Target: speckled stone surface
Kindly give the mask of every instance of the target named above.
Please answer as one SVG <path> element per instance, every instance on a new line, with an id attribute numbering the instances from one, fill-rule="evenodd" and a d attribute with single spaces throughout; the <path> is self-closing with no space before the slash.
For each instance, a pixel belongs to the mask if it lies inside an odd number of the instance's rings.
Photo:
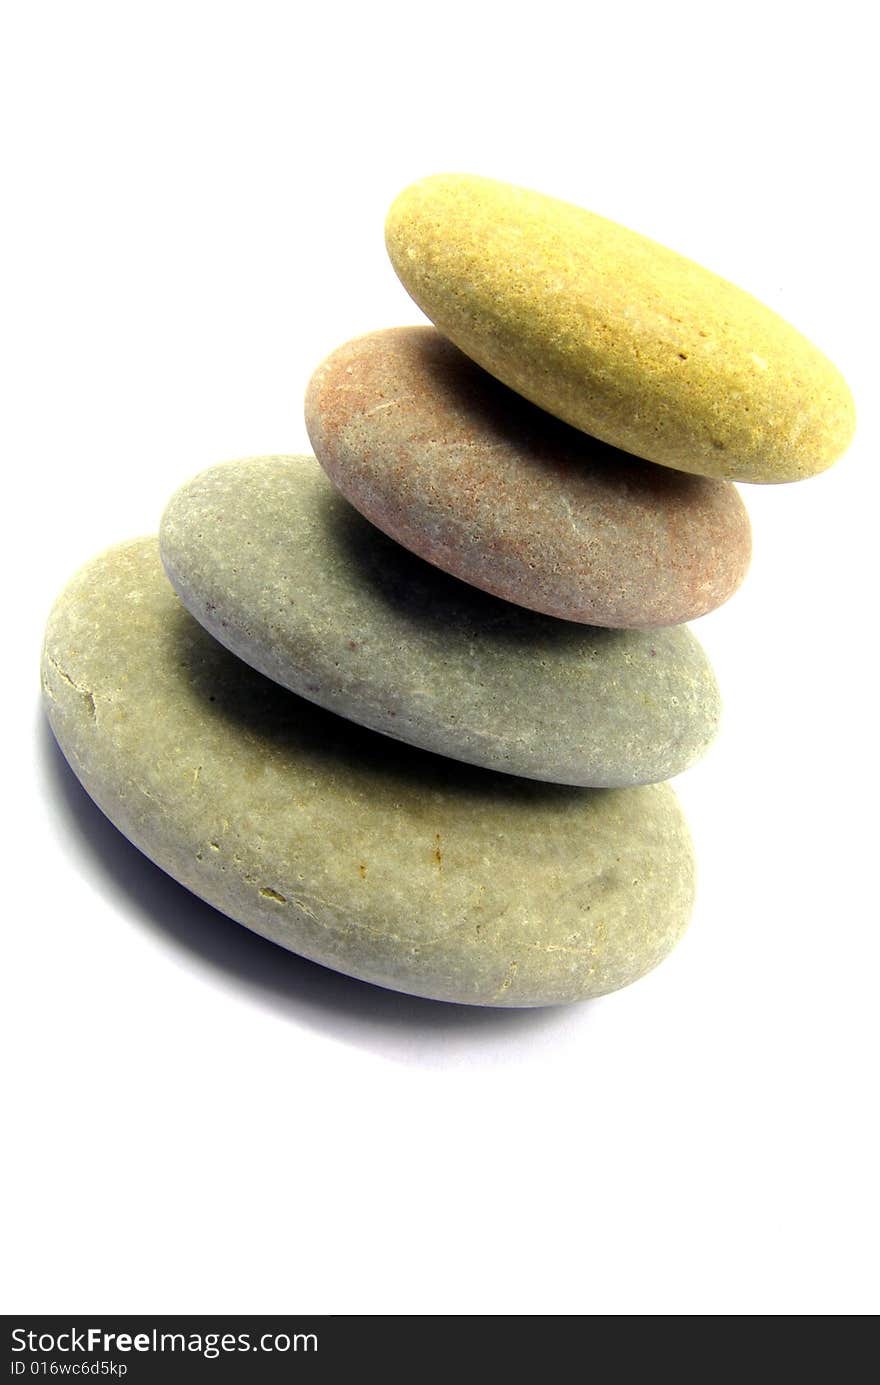
<path id="1" fill-rule="evenodd" d="M 291 690 L 376 730 L 433 751 L 498 770 L 564 783 L 616 787 L 664 779 L 684 769 L 703 752 L 718 726 L 719 696 L 712 672 L 698 641 L 683 626 L 657 632 L 604 630 L 553 620 L 502 602 L 446 575 L 388 539 L 337 494 L 313 458 L 269 457 L 224 464 L 199 475 L 178 491 L 165 510 L 160 533 L 161 553 L 169 576 L 189 611 L 234 653 Z"/>
<path id="2" fill-rule="evenodd" d="M 854 429 L 854 402 L 840 373 L 806 338 L 753 297 L 683 257 L 634 232 L 570 204 L 494 180 L 466 175 L 437 175 L 412 185 L 395 202 L 387 220 L 386 243 L 395 269 L 409 293 L 443 333 L 499 379 L 560 418 L 624 450 L 682 471 L 754 482 L 792 481 L 823 471 L 847 448 Z"/>
<path id="3" fill-rule="evenodd" d="M 429 326 L 378 331 L 341 346 L 316 370 L 306 393 L 306 422 L 316 454 L 338 488 L 372 521 L 410 549 L 462 579 L 513 602 L 564 619 L 612 627 L 651 627 L 685 622 L 719 606 L 738 587 L 748 567 L 751 545 L 750 522 L 735 486 L 721 480 L 686 475 L 623 454 L 554 419 L 496 381 Z"/>
<path id="4" fill-rule="evenodd" d="M 163 573 L 156 539 L 141 539 L 112 549 L 82 568 L 59 598 L 48 621 L 42 665 L 45 704 L 54 733 L 75 774 L 108 817 L 153 860 L 190 889 L 253 930 L 339 971 L 413 994 L 483 1005 L 530 1006 L 575 1000 L 622 987 L 659 963 L 678 939 L 691 911 L 694 871 L 688 832 L 672 790 L 666 784 L 626 790 L 588 790 L 546 785 L 457 764 L 379 737 L 279 688 L 223 649 L 183 608 Z"/>

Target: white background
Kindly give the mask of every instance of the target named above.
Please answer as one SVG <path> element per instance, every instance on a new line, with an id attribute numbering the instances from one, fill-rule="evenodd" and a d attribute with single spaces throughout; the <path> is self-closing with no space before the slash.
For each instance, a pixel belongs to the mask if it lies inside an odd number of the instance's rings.
<path id="1" fill-rule="evenodd" d="M 857 1314 L 876 1310 L 877 1209 L 877 448 L 875 76 L 867 5 L 407 4 L 29 3 L 7 5 L 2 53 L 4 621 L 4 1049 L 7 1065 L 5 1310 L 569 1314 Z M 39 712 L 37 667 L 42 626 L 54 595 L 83 561 L 112 542 L 155 530 L 167 495 L 195 471 L 236 455 L 309 449 L 300 406 L 306 380 L 324 354 L 362 330 L 420 320 L 383 253 L 383 215 L 398 190 L 421 175 L 447 170 L 486 173 L 566 197 L 669 243 L 761 296 L 820 344 L 850 379 L 860 411 L 859 437 L 845 460 L 820 478 L 793 486 L 743 489 L 756 533 L 753 569 L 739 595 L 697 626 L 725 692 L 725 729 L 705 762 L 678 782 L 697 843 L 701 891 L 691 931 L 669 962 L 630 990 L 587 1005 L 545 1012 L 469 1011 L 385 993 L 297 960 L 194 902 L 104 824 L 53 751 Z"/>

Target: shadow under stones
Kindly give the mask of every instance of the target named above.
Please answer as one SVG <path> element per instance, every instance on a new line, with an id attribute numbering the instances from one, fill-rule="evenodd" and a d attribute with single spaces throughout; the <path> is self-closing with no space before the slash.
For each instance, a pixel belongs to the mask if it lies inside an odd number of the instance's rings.
<path id="1" fill-rule="evenodd" d="M 246 929 L 183 887 L 134 846 L 110 821 L 87 794 L 66 761 L 41 710 L 37 734 L 39 765 L 51 809 L 61 832 L 76 844 L 84 867 L 110 898 L 123 904 L 127 913 L 237 991 L 246 993 L 291 1020 L 358 1044 L 367 1044 L 398 1058 L 394 1034 L 406 1034 L 405 1057 L 413 1057 L 412 1035 L 443 1037 L 467 1033 L 472 1039 L 529 1033 L 562 1022 L 570 1007 L 538 1009 L 508 1009 L 467 1006 L 409 996 L 360 981 L 307 960 Z"/>
<path id="2" fill-rule="evenodd" d="M 344 498 L 329 488 L 321 501 L 318 517 L 321 548 L 356 576 L 357 583 L 374 600 L 392 611 L 398 624 L 410 627 L 422 641 L 427 633 L 441 640 L 450 630 L 500 651 L 513 648 L 519 657 L 547 658 L 569 649 L 582 654 L 588 646 L 598 655 L 617 644 L 630 643 L 638 637 L 634 631 L 594 626 L 542 614 L 514 604 L 467 583 L 414 554 L 373 525 Z"/>
<path id="3" fill-rule="evenodd" d="M 584 795 L 609 792 L 522 778 L 442 756 L 368 729 L 295 694 L 256 671 L 225 648 L 178 603 L 168 614 L 168 637 L 176 662 L 194 696 L 204 701 L 206 717 L 226 719 L 237 737 L 246 737 L 263 745 L 267 753 L 294 757 L 305 769 L 311 761 L 326 775 L 328 766 L 343 779 L 355 765 L 359 783 L 369 776 L 430 792 L 448 792 L 494 804 L 501 802 L 535 804 L 583 799 Z"/>
<path id="4" fill-rule="evenodd" d="M 666 511 L 672 506 L 690 506 L 696 497 L 718 487 L 718 480 L 675 470 L 630 454 L 558 419 L 508 387 L 480 367 L 432 327 L 408 329 L 410 340 L 417 349 L 427 397 L 454 398 L 458 412 L 471 418 L 475 435 L 508 445 L 517 455 L 518 463 L 557 477 L 566 487 L 588 485 L 609 502 L 616 496 L 628 504 L 652 509 L 659 503 Z"/>

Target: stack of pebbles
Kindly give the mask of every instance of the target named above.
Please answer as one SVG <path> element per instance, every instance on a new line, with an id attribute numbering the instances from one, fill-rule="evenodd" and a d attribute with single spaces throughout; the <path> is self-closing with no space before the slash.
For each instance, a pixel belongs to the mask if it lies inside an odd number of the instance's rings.
<path id="1" fill-rule="evenodd" d="M 572 206 L 483 178 L 443 175 L 406 189 L 389 214 L 386 243 L 399 278 L 435 326 L 382 330 L 341 347 L 314 374 L 305 406 L 314 457 L 261 457 L 215 467 L 184 486 L 168 504 L 159 537 L 117 545 L 81 570 L 54 606 L 42 662 L 46 706 L 57 741 L 89 793 L 126 836 L 184 885 L 241 923 L 299 953 L 354 976 L 413 994 L 481 1005 L 534 1006 L 591 997 L 626 985 L 659 963 L 684 931 L 692 906 L 694 871 L 689 835 L 668 780 L 703 753 L 716 731 L 720 699 L 706 656 L 684 623 L 720 605 L 742 582 L 751 550 L 748 518 L 733 481 L 789 481 L 823 470 L 848 444 L 854 423 L 851 396 L 837 371 L 800 334 L 746 294 L 645 238 Z"/>

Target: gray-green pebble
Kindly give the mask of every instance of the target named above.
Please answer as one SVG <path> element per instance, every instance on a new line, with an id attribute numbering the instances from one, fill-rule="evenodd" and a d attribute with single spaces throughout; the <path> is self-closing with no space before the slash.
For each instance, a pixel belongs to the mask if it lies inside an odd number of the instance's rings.
<path id="1" fill-rule="evenodd" d="M 109 818 L 154 861 L 190 889 L 243 924 L 307 957 L 363 979 L 419 995 L 483 1005 L 531 1006 L 576 1000 L 613 990 L 636 979 L 663 959 L 685 928 L 693 897 L 693 859 L 688 832 L 673 792 L 666 784 L 625 790 L 582 790 L 499 775 L 395 744 L 288 693 L 231 655 L 186 612 L 166 580 L 154 538 L 114 547 L 81 570 L 58 599 L 47 625 L 42 667 L 45 704 L 57 740 L 81 782 Z"/>
<path id="2" fill-rule="evenodd" d="M 263 457 L 217 466 L 193 479 L 172 498 L 162 521 L 160 542 L 167 573 L 190 612 L 237 655 L 289 689 L 384 734 L 458 759 L 519 775 L 575 785 L 622 786 L 657 781 L 679 773 L 703 753 L 716 731 L 719 717 L 718 685 L 696 638 L 684 626 L 648 631 L 599 629 L 547 617 L 509 604 L 457 580 L 403 549 L 362 518 L 331 486 L 313 458 Z"/>

